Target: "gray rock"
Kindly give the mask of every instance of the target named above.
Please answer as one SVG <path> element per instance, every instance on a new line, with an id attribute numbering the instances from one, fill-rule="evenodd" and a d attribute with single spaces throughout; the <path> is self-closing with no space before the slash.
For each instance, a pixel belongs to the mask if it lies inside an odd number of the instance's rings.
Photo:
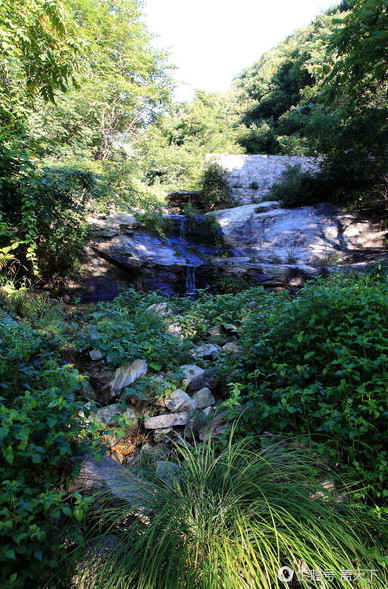
<path id="1" fill-rule="evenodd" d="M 184 374 L 184 377 L 182 382 L 183 386 L 187 387 L 191 382 L 194 379 L 198 376 L 203 374 L 205 371 L 201 368 L 195 365 L 183 365 L 179 367 L 179 371 Z"/>
<path id="2" fill-rule="evenodd" d="M 242 349 L 239 345 L 233 342 L 231 342 L 226 344 L 222 347 L 223 352 L 224 351 L 229 352 L 239 355 L 243 354 L 243 350 Z"/>
<path id="3" fill-rule="evenodd" d="M 217 402 L 216 401 L 209 388 L 205 387 L 195 393 L 193 397 L 197 405 L 198 409 L 204 409 L 215 404 Z"/>
<path id="4" fill-rule="evenodd" d="M 218 324 L 214 326 L 213 326 L 208 330 L 208 334 L 212 336 L 213 337 L 221 337 L 223 334 L 223 329 L 222 324 Z"/>
<path id="5" fill-rule="evenodd" d="M 292 156 L 266 155 L 226 154 L 207 154 L 206 159 L 217 163 L 225 172 L 226 178 L 232 197 L 241 202 L 251 202 L 253 197 L 258 198 L 263 198 L 268 194 L 274 184 L 280 179 L 282 174 L 288 167 L 297 165 L 301 166 L 302 170 L 313 172 L 319 170 L 321 159 L 314 157 Z M 267 201 L 254 206 L 260 209 L 264 209 L 273 204 Z"/>
<path id="6" fill-rule="evenodd" d="M 188 420 L 188 415 L 186 412 L 171 414 L 164 414 L 152 417 L 145 418 L 144 425 L 145 429 L 165 429 L 170 427 L 186 425 Z"/>
<path id="7" fill-rule="evenodd" d="M 120 393 L 121 389 L 131 384 L 138 378 L 143 375 L 147 373 L 147 364 L 144 360 L 140 359 L 131 363 L 125 364 L 120 367 L 116 370 L 114 378 L 110 385 L 112 396 L 116 396 Z"/>
<path id="8" fill-rule="evenodd" d="M 217 324 L 209 329 L 208 332 L 212 337 L 221 337 L 227 335 L 237 335 L 238 331 L 237 327 L 231 324 Z M 246 261 L 250 262 L 250 259 L 246 257 Z M 233 260 L 235 259 L 234 257 Z"/>
<path id="9" fill-rule="evenodd" d="M 202 411 L 197 410 L 191 418 L 189 419 L 184 431 L 184 439 L 191 441 L 198 439 L 199 433 L 206 423 L 207 420 Z"/>
<path id="10" fill-rule="evenodd" d="M 110 457 L 104 456 L 102 460 L 98 462 L 92 459 L 87 460 L 84 464 L 80 474 L 75 483 L 75 488 L 80 489 L 94 487 L 105 487 L 113 495 L 127 502 L 134 507 L 149 508 L 154 504 L 155 489 L 153 485 L 145 480 L 134 475 L 132 470 L 122 466 Z"/>
<path id="11" fill-rule="evenodd" d="M 173 431 L 171 427 L 167 428 L 161 429 L 159 429 L 154 432 L 153 438 L 156 444 L 172 442 L 171 441 L 169 434 Z"/>
<path id="12" fill-rule="evenodd" d="M 119 416 L 124 412 L 117 404 L 113 404 L 101 408 L 94 414 L 95 418 L 100 422 L 106 425 L 108 425 L 115 422 Z"/>
<path id="13" fill-rule="evenodd" d="M 225 413 L 217 413 L 213 419 L 205 424 L 200 431 L 198 436 L 200 441 L 205 441 L 212 438 L 216 438 L 223 434 L 228 428 L 227 419 L 228 415 L 224 412 Z"/>
<path id="14" fill-rule="evenodd" d="M 162 461 L 160 460 L 156 462 L 156 476 L 160 479 L 168 481 L 171 481 L 177 478 L 179 471 L 179 465 L 173 462 L 167 461 Z"/>
<path id="15" fill-rule="evenodd" d="M 184 391 L 180 389 L 176 389 L 170 396 L 163 401 L 168 410 L 174 413 L 176 412 L 183 411 L 189 413 L 189 414 L 196 410 L 197 406 L 195 401 Z"/>
<path id="16" fill-rule="evenodd" d="M 101 216 L 99 217 L 88 217 L 88 222 L 93 234 L 98 237 L 107 238 L 111 238 L 119 234 L 124 230 L 133 229 L 137 223 L 136 219 L 133 215 L 126 213 L 119 213 L 112 215 L 105 218 Z"/>
<path id="17" fill-rule="evenodd" d="M 97 361 L 101 360 L 104 356 L 103 355 L 99 349 L 94 349 L 89 352 L 89 355 L 92 361 Z"/>
<path id="18" fill-rule="evenodd" d="M 201 389 L 206 387 L 212 390 L 216 388 L 218 384 L 219 380 L 213 368 L 208 370 L 204 371 L 190 381 L 187 387 L 187 392 L 190 394 L 200 390 Z"/>
<path id="19" fill-rule="evenodd" d="M 378 226 L 366 221 L 361 221 L 353 215 L 343 214 L 335 207 L 324 203 L 315 207 L 307 206 L 292 209 L 276 208 L 269 210 L 257 210 L 257 205 L 247 205 L 218 211 L 214 213 L 225 244 L 237 248 L 240 256 L 248 256 L 251 263 L 278 264 L 305 266 L 311 265 L 314 260 L 354 249 L 376 247 L 382 247 L 384 242 L 384 233 Z"/>
<path id="20" fill-rule="evenodd" d="M 213 359 L 218 358 L 221 348 L 220 346 L 213 344 L 203 344 L 190 353 L 194 358 Z"/>
<path id="21" fill-rule="evenodd" d="M 126 409 L 120 408 L 118 404 L 112 404 L 98 409 L 94 416 L 98 421 L 106 425 L 109 425 L 116 422 L 118 417 L 122 417 L 130 419 L 134 421 L 133 425 L 137 427 L 138 421 L 138 416 L 135 408 L 131 406 L 127 407 Z"/>
<path id="22" fill-rule="evenodd" d="M 215 409 L 216 408 L 212 406 L 208 406 L 202 410 L 202 412 L 206 419 L 207 419 L 214 413 Z"/>

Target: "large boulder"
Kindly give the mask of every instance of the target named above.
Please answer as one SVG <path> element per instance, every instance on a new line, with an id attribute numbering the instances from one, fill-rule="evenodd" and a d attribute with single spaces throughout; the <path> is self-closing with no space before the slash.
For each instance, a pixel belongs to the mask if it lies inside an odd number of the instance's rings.
<path id="1" fill-rule="evenodd" d="M 246 260 L 240 259 L 240 263 L 267 264 L 310 265 L 330 255 L 338 256 L 349 251 L 364 248 L 379 248 L 385 245 L 385 233 L 369 221 L 360 219 L 350 214 L 342 214 L 336 207 L 326 204 L 289 209 L 279 208 L 279 203 L 273 201 L 221 210 L 213 213 L 218 224 L 225 244 L 234 248 L 236 253 Z"/>

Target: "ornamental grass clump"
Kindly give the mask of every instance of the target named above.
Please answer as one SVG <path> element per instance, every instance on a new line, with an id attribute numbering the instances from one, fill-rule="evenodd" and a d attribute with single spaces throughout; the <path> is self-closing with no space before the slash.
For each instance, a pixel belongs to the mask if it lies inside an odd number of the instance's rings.
<path id="1" fill-rule="evenodd" d="M 334 491 L 332 485 L 322 484 L 323 470 L 305 450 L 273 446 L 259 452 L 253 451 L 246 441 L 231 442 L 219 453 L 212 441 L 191 450 L 184 446 L 175 447 L 180 467 L 177 475 L 163 480 L 148 477 L 142 499 L 130 505 L 107 496 L 99 498 L 99 508 L 96 521 L 89 529 L 89 557 L 79 557 L 76 567 L 79 574 L 76 586 L 94 589 L 268 589 L 280 587 L 349 588 L 349 571 L 352 575 L 352 588 L 369 587 L 368 575 L 373 571 L 372 589 L 383 589 L 388 583 L 387 571 L 379 563 L 383 523 L 368 516 L 361 505 L 354 504 L 347 493 Z M 134 471 L 128 470 L 128 490 L 134 485 Z M 290 585 L 279 580 L 279 576 L 295 575 Z"/>

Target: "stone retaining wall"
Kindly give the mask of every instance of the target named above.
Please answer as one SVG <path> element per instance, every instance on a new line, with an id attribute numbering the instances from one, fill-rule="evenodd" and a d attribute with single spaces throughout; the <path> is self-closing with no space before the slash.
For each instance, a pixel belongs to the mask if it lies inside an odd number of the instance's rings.
<path id="1" fill-rule="evenodd" d="M 291 166 L 300 165 L 303 171 L 315 171 L 319 169 L 319 158 L 312 157 L 269 155 L 248 155 L 240 154 L 236 155 L 224 154 L 206 154 L 206 162 L 214 162 L 221 166 L 227 173 L 229 183 L 233 196 L 243 204 L 250 204 L 253 198 L 260 200 L 267 196 L 272 186 L 278 181 L 285 170 Z"/>

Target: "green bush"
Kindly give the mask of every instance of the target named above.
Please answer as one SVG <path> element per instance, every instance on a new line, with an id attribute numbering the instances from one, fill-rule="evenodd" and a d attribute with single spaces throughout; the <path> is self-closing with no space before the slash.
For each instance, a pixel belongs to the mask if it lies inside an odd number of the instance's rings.
<path id="1" fill-rule="evenodd" d="M 293 207 L 317 204 L 321 202 L 330 200 L 330 192 L 328 183 L 323 174 L 307 172 L 303 172 L 300 165 L 296 165 L 288 167 L 279 180 L 272 188 L 268 196 L 268 200 L 279 200 L 286 207 Z"/>
<path id="2" fill-rule="evenodd" d="M 384 589 L 388 580 L 386 569 L 376 562 L 380 554 L 382 533 L 386 517 L 379 521 L 353 502 L 350 497 L 331 489 L 321 476 L 329 477 L 334 485 L 332 474 L 321 470 L 315 459 L 304 450 L 273 446 L 259 452 L 254 450 L 244 441 L 237 443 L 231 440 L 220 454 L 212 443 L 201 445 L 190 451 L 184 444 L 175 449 L 180 466 L 177 475 L 161 479 L 143 474 L 143 479 L 135 477 L 132 469 L 121 481 L 120 492 L 130 491 L 134 501 L 132 506 L 106 495 L 98 497 L 100 508 L 97 522 L 89 521 L 89 553 L 74 559 L 79 576 L 75 586 L 91 589 L 217 589 L 271 589 L 285 587 L 278 579 L 279 568 L 288 566 L 303 580 L 303 586 L 327 589 L 349 587 L 349 581 L 342 577 L 344 571 L 352 571 L 357 578 L 357 570 L 375 569 L 372 586 L 377 589 Z M 352 586 L 358 589 L 366 587 L 369 583 L 352 578 Z M 322 580 L 313 579 L 320 572 Z M 107 545 L 107 536 L 112 539 Z"/>
<path id="3" fill-rule="evenodd" d="M 70 500 L 65 485 L 78 471 L 78 463 L 74 457 L 84 455 L 89 448 L 78 413 L 82 406 L 73 397 L 82 379 L 75 369 L 58 361 L 54 356 L 52 336 L 45 331 L 36 331 L 25 321 L 19 321 L 0 311 L 0 441 L 0 474 L 2 482 L 0 489 L 0 583 L 2 588 L 28 589 L 32 586 L 40 587 L 52 577 L 60 577 L 59 568 L 67 548 L 82 541 L 80 522 L 85 504 L 81 497 Z"/>
<path id="4" fill-rule="evenodd" d="M 246 373 L 244 394 L 240 400 L 248 405 L 240 427 L 258 432 L 269 431 L 275 434 L 301 435 L 323 454 L 343 473 L 349 472 L 354 480 L 362 481 L 365 485 L 364 492 L 381 502 L 387 495 L 386 487 L 388 459 L 388 447 L 386 435 L 388 424 L 387 382 L 388 356 L 388 285 L 385 272 L 380 272 L 371 277 L 342 273 L 329 279 L 306 285 L 296 298 L 272 296 L 272 304 L 258 309 L 247 318 L 242 336 L 242 344 L 245 350 L 244 360 L 240 369 Z"/>
<path id="5" fill-rule="evenodd" d="M 202 211 L 206 211 L 235 206 L 235 202 L 231 196 L 230 189 L 226 177 L 225 171 L 217 163 L 210 163 L 204 170 L 200 184 L 202 196 L 199 202 Z"/>
<path id="6" fill-rule="evenodd" d="M 0 146 L 0 211 L 1 219 L 9 231 L 0 233 L 0 247 L 17 243 L 17 249 L 12 253 L 20 261 L 19 280 L 24 275 L 40 275 L 46 280 L 53 282 L 60 280 L 73 270 L 75 262 L 80 258 L 82 245 L 86 238 L 86 228 L 84 220 L 86 203 L 92 198 L 97 198 L 103 190 L 103 186 L 99 178 L 92 173 L 74 169 L 60 168 L 48 168 L 40 169 L 31 163 L 25 153 L 11 151 Z"/>

